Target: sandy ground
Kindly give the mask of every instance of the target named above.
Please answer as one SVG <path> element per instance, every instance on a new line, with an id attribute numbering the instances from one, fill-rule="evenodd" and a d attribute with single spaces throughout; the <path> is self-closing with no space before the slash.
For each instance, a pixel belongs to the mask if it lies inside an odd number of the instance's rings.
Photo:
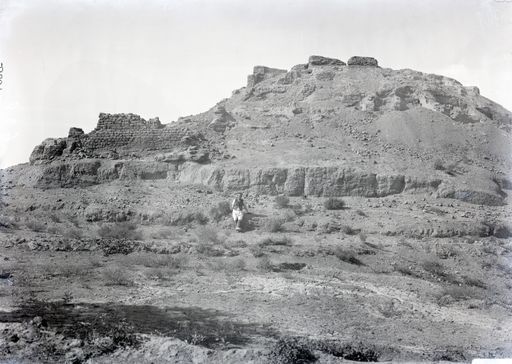
<path id="1" fill-rule="evenodd" d="M 374 360 L 385 361 L 428 360 L 469 361 L 473 358 L 512 356 L 512 300 L 510 287 L 512 241 L 474 235 L 479 221 L 509 214 L 507 207 L 488 208 L 425 196 L 403 195 L 379 199 L 345 198 L 344 210 L 325 210 L 323 198 L 294 198 L 279 207 L 271 196 L 247 196 L 249 210 L 244 233 L 236 233 L 228 215 L 215 222 L 209 209 L 230 196 L 189 186 L 175 189 L 152 181 L 129 187 L 120 184 L 76 190 L 64 189 L 50 191 L 11 188 L 8 198 L 17 203 L 4 210 L 1 246 L 2 293 L 0 299 L 3 336 L 0 342 L 2 362 L 114 362 L 147 363 L 153 362 L 242 363 L 284 362 L 294 355 L 278 349 L 283 340 L 291 340 L 295 346 L 309 350 L 322 363 L 347 361 L 351 351 L 376 353 Z M 179 221 L 159 214 L 168 206 L 179 206 L 181 202 L 204 212 L 210 221 Z M 108 197 L 113 213 L 98 213 L 93 207 Z M 123 336 L 117 345 L 98 344 L 100 339 Z M 130 223 L 108 221 L 119 217 L 119 211 L 124 211 Z M 131 333 L 139 339 L 129 341 Z"/>

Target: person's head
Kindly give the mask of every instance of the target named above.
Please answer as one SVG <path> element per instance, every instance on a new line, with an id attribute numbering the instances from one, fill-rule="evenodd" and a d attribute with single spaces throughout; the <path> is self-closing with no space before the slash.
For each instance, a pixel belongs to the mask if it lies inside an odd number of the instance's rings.
<path id="1" fill-rule="evenodd" d="M 238 193 L 236 196 L 237 199 L 241 200 L 242 198 L 242 193 Z"/>

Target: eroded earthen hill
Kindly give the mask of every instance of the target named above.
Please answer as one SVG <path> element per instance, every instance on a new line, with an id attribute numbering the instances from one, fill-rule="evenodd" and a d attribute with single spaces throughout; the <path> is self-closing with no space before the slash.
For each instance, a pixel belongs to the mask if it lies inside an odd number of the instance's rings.
<path id="1" fill-rule="evenodd" d="M 358 196 L 377 197 L 402 193 L 431 193 L 436 196 L 489 205 L 503 204 L 507 189 L 512 185 L 505 172 L 511 171 L 510 155 L 512 114 L 499 105 L 480 95 L 478 88 L 465 86 L 450 78 L 406 69 L 400 70 L 379 67 L 375 58 L 353 56 L 348 62 L 313 55 L 306 64 L 299 64 L 287 70 L 256 66 L 245 87 L 234 91 L 230 98 L 223 100 L 206 112 L 163 125 L 158 118 L 146 120 L 135 114 L 100 114 L 97 127 L 87 134 L 78 128 L 71 128 L 67 138 L 47 139 L 35 148 L 30 158 L 30 165 L 17 168 L 30 169 L 30 173 L 20 173 L 16 183 L 47 188 L 97 184 L 117 179 L 170 179 L 192 184 L 204 184 L 220 190 L 249 190 L 253 193 L 328 196 Z"/>

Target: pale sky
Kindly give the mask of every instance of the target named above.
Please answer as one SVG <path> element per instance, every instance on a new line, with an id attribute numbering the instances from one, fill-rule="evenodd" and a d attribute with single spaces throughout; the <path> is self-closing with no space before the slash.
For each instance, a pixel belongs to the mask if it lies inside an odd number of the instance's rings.
<path id="1" fill-rule="evenodd" d="M 395 69 L 408 68 L 455 78 L 467 86 L 477 85 L 483 95 L 512 110 L 512 0 L 259 0 L 145 1 L 97 0 L 0 0 L 0 61 L 3 65 L 0 99 L 0 168 L 27 161 L 34 146 L 47 137 L 66 137 L 70 126 L 79 126 L 89 133 L 95 126 L 99 112 L 132 112 L 147 118 L 158 116 L 165 123 L 206 110 L 244 85 L 255 64 L 288 69 L 297 64 L 306 62 L 309 55 L 318 54 L 346 60 L 352 55 L 365 55 L 377 58 L 381 66 Z"/>

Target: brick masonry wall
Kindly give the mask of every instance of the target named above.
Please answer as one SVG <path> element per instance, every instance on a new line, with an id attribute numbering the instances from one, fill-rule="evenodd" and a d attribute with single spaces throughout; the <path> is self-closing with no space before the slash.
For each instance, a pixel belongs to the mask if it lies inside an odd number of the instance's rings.
<path id="1" fill-rule="evenodd" d="M 82 140 L 84 147 L 94 150 L 99 149 L 104 149 L 123 148 L 133 150 L 150 150 L 169 149 L 174 148 L 179 145 L 183 137 L 189 134 L 186 129 L 177 125 L 175 127 L 163 126 L 157 118 L 146 120 L 135 114 L 100 114 L 97 127 Z"/>

